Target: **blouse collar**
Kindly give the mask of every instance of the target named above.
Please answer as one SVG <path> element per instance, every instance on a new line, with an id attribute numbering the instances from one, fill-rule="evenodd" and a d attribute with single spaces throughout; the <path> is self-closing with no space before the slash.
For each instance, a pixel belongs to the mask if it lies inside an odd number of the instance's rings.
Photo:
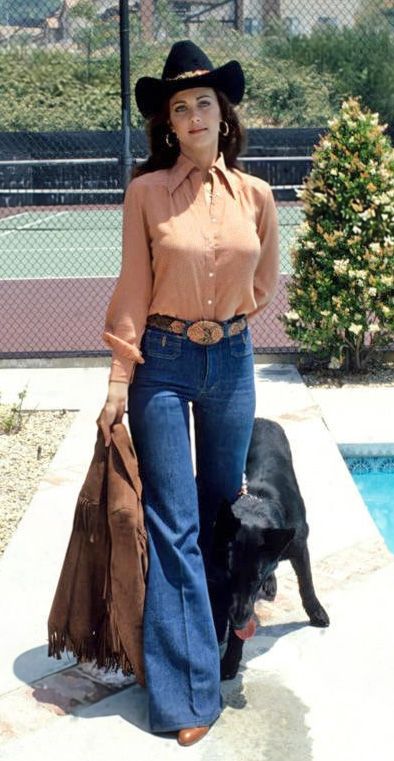
<path id="1" fill-rule="evenodd" d="M 182 153 L 181 152 L 174 166 L 169 171 L 168 187 L 171 194 L 177 189 L 193 169 L 199 169 L 193 161 Z M 236 197 L 235 179 L 234 175 L 230 169 L 226 167 L 223 153 L 220 153 L 217 159 L 212 166 L 212 168 L 219 172 L 224 178 L 230 191 L 235 199 Z"/>

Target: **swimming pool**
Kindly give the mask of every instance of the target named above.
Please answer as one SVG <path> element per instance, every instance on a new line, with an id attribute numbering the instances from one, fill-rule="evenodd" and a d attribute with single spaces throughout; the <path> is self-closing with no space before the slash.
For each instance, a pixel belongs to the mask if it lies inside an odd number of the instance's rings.
<path id="1" fill-rule="evenodd" d="M 387 456 L 343 455 L 346 463 L 370 513 L 382 535 L 390 551 L 394 553 L 394 454 Z"/>

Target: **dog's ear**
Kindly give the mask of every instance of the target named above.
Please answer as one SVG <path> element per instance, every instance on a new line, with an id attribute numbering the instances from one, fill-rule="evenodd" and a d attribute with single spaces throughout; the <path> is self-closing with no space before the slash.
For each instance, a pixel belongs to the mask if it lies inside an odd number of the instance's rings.
<path id="1" fill-rule="evenodd" d="M 285 529 L 266 528 L 262 530 L 263 540 L 262 549 L 267 552 L 272 560 L 278 560 L 295 535 L 295 528 Z"/>

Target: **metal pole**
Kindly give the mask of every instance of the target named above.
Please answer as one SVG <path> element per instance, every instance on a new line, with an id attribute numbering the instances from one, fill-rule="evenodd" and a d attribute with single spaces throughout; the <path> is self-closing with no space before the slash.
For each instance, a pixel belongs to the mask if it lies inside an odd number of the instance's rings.
<path id="1" fill-rule="evenodd" d="M 235 14 L 234 12 L 235 19 L 235 23 L 234 25 L 236 30 L 242 33 L 244 32 L 244 0 L 235 0 Z"/>
<path id="2" fill-rule="evenodd" d="M 120 46 L 120 64 L 122 125 L 122 167 L 123 187 L 125 191 L 130 180 L 133 162 L 131 150 L 131 103 L 130 80 L 130 50 L 128 0 L 119 0 L 119 24 Z"/>

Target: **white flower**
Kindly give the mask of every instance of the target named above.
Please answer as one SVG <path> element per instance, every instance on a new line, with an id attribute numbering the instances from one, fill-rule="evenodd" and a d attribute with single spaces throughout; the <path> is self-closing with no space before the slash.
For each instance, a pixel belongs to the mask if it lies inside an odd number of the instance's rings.
<path id="1" fill-rule="evenodd" d="M 366 209 L 363 212 L 359 213 L 359 217 L 364 220 L 366 220 L 368 219 L 376 216 L 375 210 L 372 208 L 370 207 Z"/>
<path id="2" fill-rule="evenodd" d="M 374 323 L 368 326 L 368 329 L 370 333 L 376 333 L 380 331 L 380 327 L 378 324 Z"/>
<path id="3" fill-rule="evenodd" d="M 291 310 L 286 313 L 285 312 L 285 317 L 290 321 L 297 321 L 300 319 L 300 315 L 294 310 Z"/>
<path id="4" fill-rule="evenodd" d="M 363 330 L 363 326 L 359 324 L 352 323 L 349 327 L 349 331 L 357 335 Z"/>
<path id="5" fill-rule="evenodd" d="M 309 223 L 305 220 L 304 220 L 296 228 L 298 235 L 303 235 L 308 233 L 310 228 L 309 225 Z"/>
<path id="6" fill-rule="evenodd" d="M 329 369 L 340 369 L 341 365 L 341 362 L 339 358 L 335 356 L 331 356 L 330 360 L 328 365 Z"/>
<path id="7" fill-rule="evenodd" d="M 374 287 L 369 287 L 368 290 L 368 294 L 371 296 L 376 296 L 377 293 L 377 289 Z"/>
<path id="8" fill-rule="evenodd" d="M 346 274 L 348 267 L 349 263 L 349 259 L 340 259 L 338 260 L 334 260 L 333 265 L 334 272 L 339 275 L 343 275 Z"/>
<path id="9" fill-rule="evenodd" d="M 384 192 L 379 195 L 375 195 L 373 198 L 373 201 L 376 205 L 388 203 L 389 204 L 391 200 L 390 195 L 386 192 Z"/>
<path id="10" fill-rule="evenodd" d="M 354 233 L 358 234 L 362 232 L 360 227 L 359 227 L 356 225 L 354 225 L 352 229 Z"/>

